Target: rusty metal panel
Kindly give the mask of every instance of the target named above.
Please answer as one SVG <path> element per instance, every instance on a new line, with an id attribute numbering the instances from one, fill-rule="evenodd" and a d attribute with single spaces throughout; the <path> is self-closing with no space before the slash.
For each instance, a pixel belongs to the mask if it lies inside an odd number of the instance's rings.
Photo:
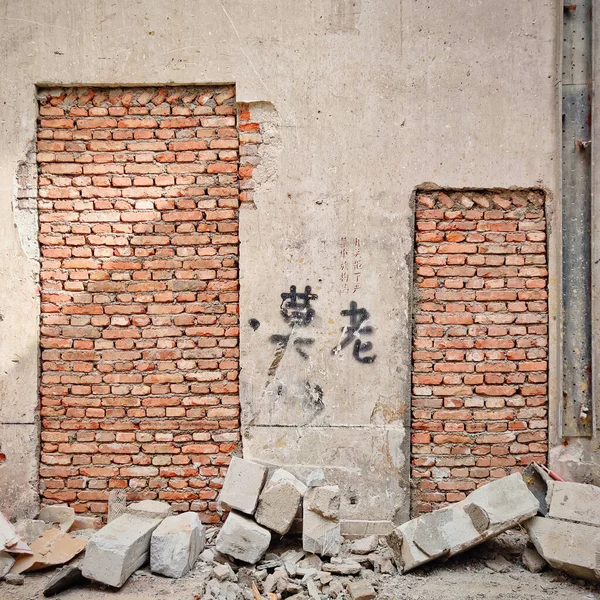
<path id="1" fill-rule="evenodd" d="M 591 29 L 591 0 L 586 0 L 575 4 L 565 5 L 563 35 L 563 75 L 562 96 L 563 116 L 562 145 L 562 163 L 563 323 L 563 391 L 562 436 L 592 437 L 593 432 L 592 355 L 592 333 L 591 198 L 591 82 L 592 78 L 591 59 L 592 36 Z"/>

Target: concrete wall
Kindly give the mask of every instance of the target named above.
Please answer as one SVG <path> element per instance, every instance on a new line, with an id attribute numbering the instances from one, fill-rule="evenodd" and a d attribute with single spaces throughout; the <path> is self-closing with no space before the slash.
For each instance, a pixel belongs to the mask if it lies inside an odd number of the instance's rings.
<path id="1" fill-rule="evenodd" d="M 225 1 L 93 0 L 79 4 L 64 0 L 3 1 L 0 7 L 2 72 L 0 86 L 0 297 L 0 392 L 2 396 L 0 443 L 7 458 L 1 469 L 0 508 L 26 510 L 35 504 L 38 334 L 37 261 L 30 242 L 37 227 L 31 213 L 16 207 L 16 173 L 35 135 L 35 85 L 72 84 L 108 85 L 235 82 L 238 102 L 262 102 L 272 144 L 262 144 L 263 162 L 257 175 L 256 206 L 241 215 L 242 400 L 246 455 L 275 463 L 295 464 L 301 473 L 320 463 L 328 465 L 354 499 L 343 507 L 347 522 L 403 520 L 408 516 L 408 420 L 410 361 L 410 284 L 413 208 L 410 201 L 415 187 L 430 181 L 444 187 L 544 187 L 551 202 L 557 191 L 556 25 L 561 4 L 554 0 L 428 0 Z M 287 332 L 278 307 L 289 286 L 311 286 L 317 295 L 308 360 L 295 351 L 284 354 L 274 382 L 268 373 L 276 349 L 269 336 Z M 331 353 L 347 320 L 340 313 L 352 299 L 368 310 L 374 333 L 362 339 L 373 343 L 374 364 L 360 364 L 352 358 L 351 345 L 335 356 Z M 361 289 L 344 291 L 341 282 L 341 238 L 361 240 Z M 322 389 L 323 411 L 308 411 L 305 382 Z M 261 322 L 256 331 L 247 324 L 251 318 Z"/>

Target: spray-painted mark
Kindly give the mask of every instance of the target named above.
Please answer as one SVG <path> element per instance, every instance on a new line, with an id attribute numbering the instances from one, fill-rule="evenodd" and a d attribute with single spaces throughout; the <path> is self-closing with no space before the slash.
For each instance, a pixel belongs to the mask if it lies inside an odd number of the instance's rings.
<path id="1" fill-rule="evenodd" d="M 307 326 L 315 316 L 315 312 L 310 303 L 319 297 L 315 294 L 311 293 L 311 287 L 306 285 L 304 293 L 297 292 L 296 286 L 290 286 L 290 292 L 281 294 L 282 301 L 280 309 L 285 322 L 292 325 Z"/>
<path id="2" fill-rule="evenodd" d="M 259 320 L 255 318 L 251 318 L 248 323 L 249 323 L 250 327 L 255 331 L 260 327 L 260 322 Z"/>
<path id="3" fill-rule="evenodd" d="M 332 354 L 338 354 L 354 340 L 353 352 L 353 356 L 357 361 L 365 364 L 369 364 L 375 361 L 376 355 L 372 356 L 361 356 L 361 352 L 369 352 L 373 347 L 372 342 L 361 342 L 360 335 L 368 335 L 374 333 L 374 328 L 367 324 L 369 318 L 369 314 L 367 310 L 363 308 L 358 308 L 356 302 L 351 301 L 349 310 L 342 310 L 340 315 L 350 317 L 350 324 L 342 328 L 342 334 L 338 345 L 332 349 Z"/>

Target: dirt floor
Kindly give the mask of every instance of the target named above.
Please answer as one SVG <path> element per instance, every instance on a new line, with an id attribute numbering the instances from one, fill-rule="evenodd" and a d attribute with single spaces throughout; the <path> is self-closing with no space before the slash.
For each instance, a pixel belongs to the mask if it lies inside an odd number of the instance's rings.
<path id="1" fill-rule="evenodd" d="M 378 591 L 377 598 L 388 600 L 476 600 L 480 599 L 527 600 L 583 600 L 600 599 L 600 587 L 580 580 L 575 580 L 560 572 L 548 569 L 538 574 L 531 573 L 522 566 L 520 557 L 526 541 L 526 535 L 512 531 L 506 533 L 491 541 L 443 563 L 439 561 L 405 575 L 374 575 L 372 580 Z M 150 600 L 155 599 L 202 600 L 204 585 L 210 573 L 210 568 L 200 560 L 193 571 L 181 580 L 173 580 L 152 575 L 148 570 L 142 570 L 133 575 L 121 590 L 113 590 L 90 584 L 63 592 L 53 597 L 62 600 Z M 24 586 L 15 586 L 0 582 L 0 600 L 36 600 L 43 597 L 42 590 L 53 572 L 48 572 L 27 575 Z M 485 564 L 496 566 L 494 560 L 504 556 L 509 562 L 506 572 L 497 572 Z M 350 578 L 339 578 L 346 581 Z"/>

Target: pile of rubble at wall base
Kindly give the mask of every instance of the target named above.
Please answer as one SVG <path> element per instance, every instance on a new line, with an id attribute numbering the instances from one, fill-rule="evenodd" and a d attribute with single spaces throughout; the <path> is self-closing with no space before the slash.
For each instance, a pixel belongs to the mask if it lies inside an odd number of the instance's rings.
<path id="1" fill-rule="evenodd" d="M 122 515 L 101 528 L 101 519 L 93 517 L 76 517 L 73 509 L 65 506 L 52 506 L 42 509 L 39 520 L 20 520 L 14 529 L 6 519 L 0 522 L 0 540 L 4 548 L 0 553 L 0 576 L 13 583 L 23 583 L 10 578 L 32 571 L 69 564 L 56 571 L 43 592 L 47 597 L 74 585 L 93 581 L 119 589 L 135 571 L 150 561 L 150 571 L 169 577 L 178 578 L 186 574 L 194 565 L 205 545 L 205 529 L 196 513 L 190 512 L 172 516 L 169 503 L 147 500 L 131 504 Z M 81 560 L 70 562 L 85 550 L 85 554 Z M 18 557 L 14 559 L 12 554 L 18 551 Z"/>

